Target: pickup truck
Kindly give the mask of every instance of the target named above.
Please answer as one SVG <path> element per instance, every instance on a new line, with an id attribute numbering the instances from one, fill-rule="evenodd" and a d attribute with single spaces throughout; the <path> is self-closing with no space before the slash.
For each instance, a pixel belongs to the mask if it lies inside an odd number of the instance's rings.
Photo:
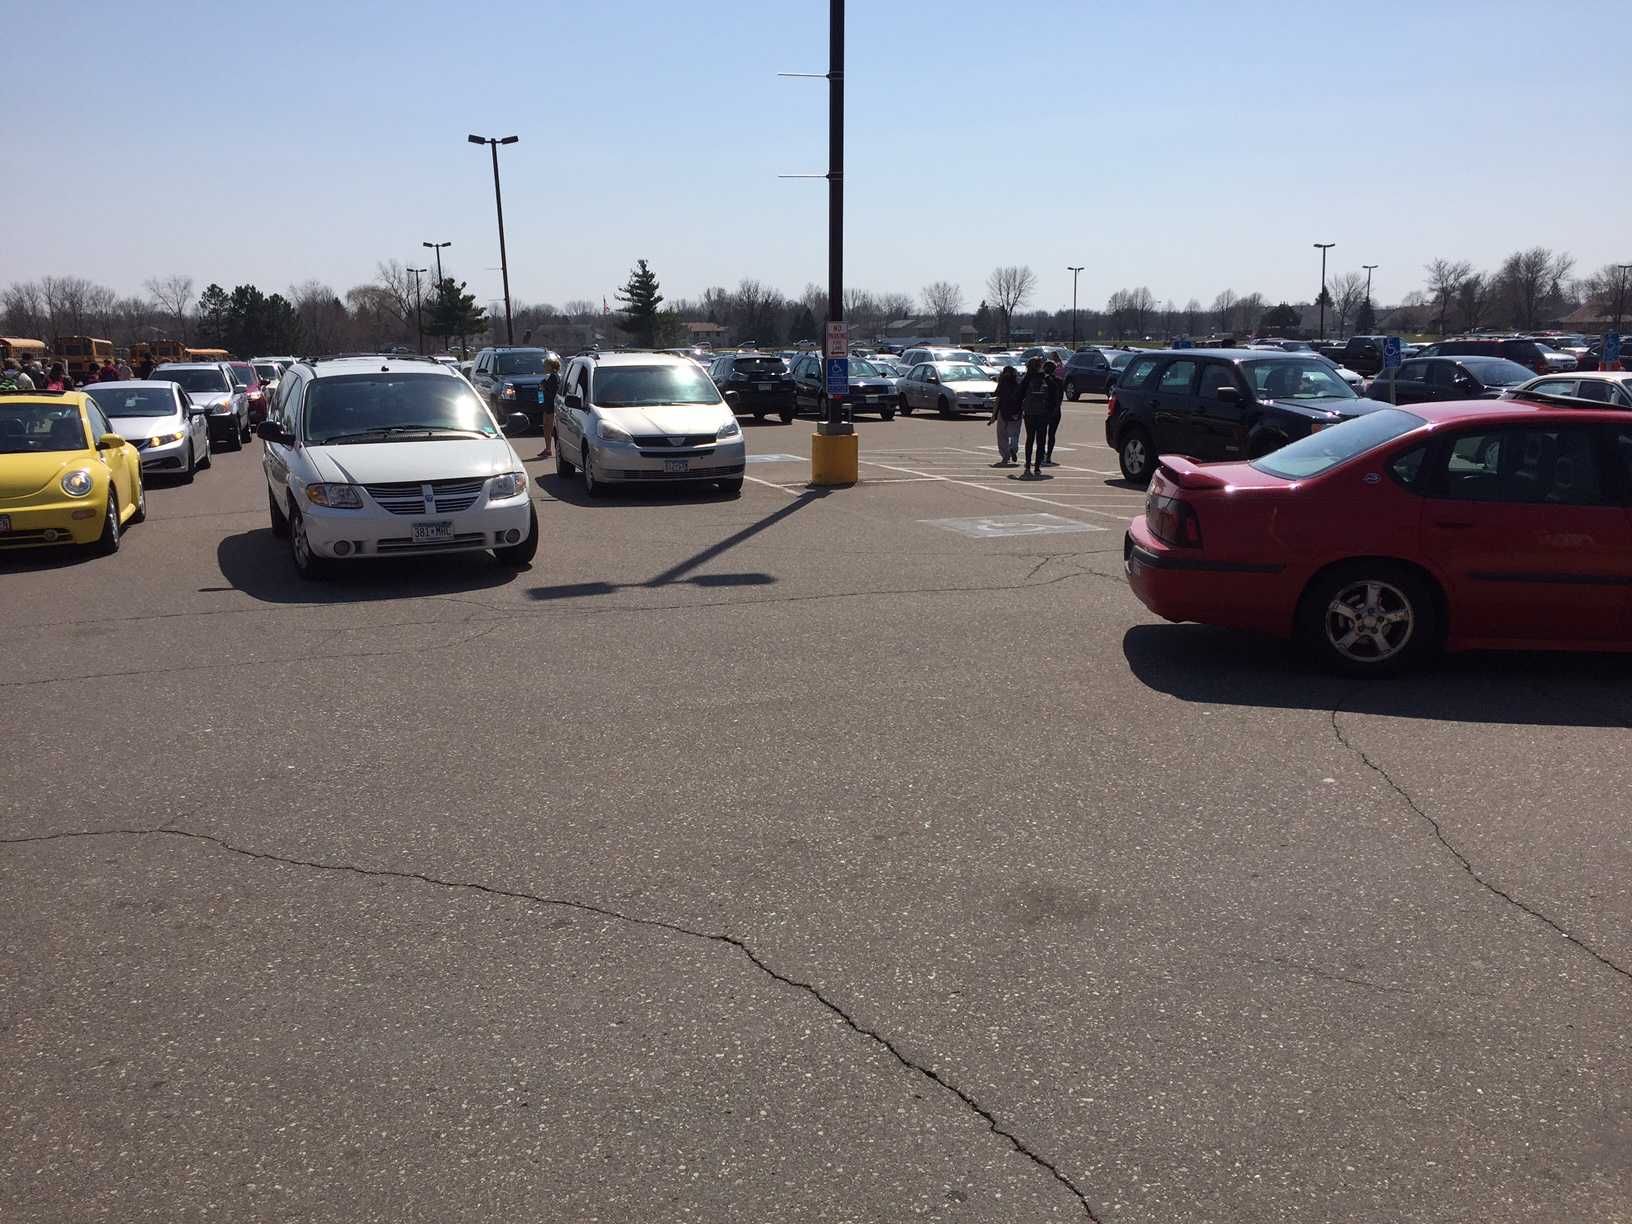
<path id="1" fill-rule="evenodd" d="M 1352 337 L 1341 343 L 1317 345 L 1317 352 L 1365 377 L 1373 377 L 1383 369 L 1383 344 L 1386 337 L 1378 335 Z"/>

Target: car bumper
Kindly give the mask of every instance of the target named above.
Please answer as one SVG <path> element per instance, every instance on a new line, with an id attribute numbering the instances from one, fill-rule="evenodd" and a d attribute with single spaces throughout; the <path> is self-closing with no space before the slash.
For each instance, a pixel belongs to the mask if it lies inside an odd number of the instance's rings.
<path id="1" fill-rule="evenodd" d="M 790 384 L 784 387 L 779 386 L 767 391 L 762 391 L 752 386 L 728 385 L 727 390 L 735 395 L 734 411 L 738 414 L 793 412 L 796 405 L 796 389 Z"/>
<path id="2" fill-rule="evenodd" d="M 1196 556 L 1193 549 L 1176 549 L 1155 538 L 1142 517 L 1131 521 L 1123 543 L 1124 564 L 1131 591 L 1150 611 L 1170 622 L 1191 622 L 1256 631 L 1284 637 L 1290 635 L 1300 579 L 1284 565 L 1218 561 Z"/>
<path id="3" fill-rule="evenodd" d="M 745 473 L 745 443 L 738 439 L 708 447 L 668 450 L 647 450 L 632 446 L 601 445 L 595 452 L 595 476 L 609 482 L 704 481 L 741 478 Z"/>
<path id="4" fill-rule="evenodd" d="M 900 402 L 897 393 L 876 393 L 863 397 L 852 397 L 847 402 L 852 413 L 893 412 L 898 408 Z"/>
<path id="5" fill-rule="evenodd" d="M 178 441 L 155 447 L 139 447 L 141 469 L 145 472 L 153 471 L 160 472 L 185 470 L 188 439 L 184 438 Z"/>
<path id="6" fill-rule="evenodd" d="M 346 559 L 475 551 L 504 546 L 525 539 L 529 526 L 530 493 L 497 502 L 483 502 L 461 513 L 398 515 L 372 505 L 361 509 L 343 510 L 310 505 L 301 506 L 308 543 L 315 554 Z M 415 525 L 445 524 L 445 531 L 435 540 L 415 540 Z M 511 531 L 519 533 L 514 541 L 503 537 Z"/>
<path id="7" fill-rule="evenodd" d="M 105 493 L 100 496 L 94 491 L 90 497 L 79 499 L 62 499 L 19 506 L 0 503 L 0 521 L 9 518 L 9 530 L 0 531 L 0 549 L 91 543 L 98 539 L 102 531 Z"/>

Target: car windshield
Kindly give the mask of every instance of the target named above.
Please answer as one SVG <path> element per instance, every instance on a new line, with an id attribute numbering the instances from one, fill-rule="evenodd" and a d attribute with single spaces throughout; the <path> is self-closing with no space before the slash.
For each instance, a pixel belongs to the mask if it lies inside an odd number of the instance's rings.
<path id="1" fill-rule="evenodd" d="M 851 358 L 849 362 L 849 373 L 852 378 L 859 377 L 881 377 L 881 369 L 867 360 Z"/>
<path id="2" fill-rule="evenodd" d="M 246 364 L 244 365 L 234 365 L 230 367 L 233 377 L 241 384 L 247 386 L 253 381 L 259 381 L 253 367 Z"/>
<path id="3" fill-rule="evenodd" d="M 281 370 L 274 364 L 265 364 L 252 367 L 262 382 L 277 381 L 281 376 Z"/>
<path id="4" fill-rule="evenodd" d="M 495 371 L 499 375 L 522 374 L 542 374 L 546 372 L 545 364 L 549 357 L 548 353 L 544 351 L 501 352 L 496 356 Z"/>
<path id="5" fill-rule="evenodd" d="M 990 373 L 972 365 L 964 364 L 952 364 L 939 367 L 939 373 L 942 380 L 946 382 L 969 381 L 991 381 Z"/>
<path id="6" fill-rule="evenodd" d="M 93 386 L 85 389 L 109 418 L 134 417 L 163 417 L 175 415 L 178 410 L 174 392 L 167 386 L 161 384 L 134 388 Z"/>
<path id="7" fill-rule="evenodd" d="M 154 375 L 154 381 L 173 381 L 190 393 L 225 393 L 232 389 L 226 373 L 218 369 L 165 369 L 161 367 Z"/>
<path id="8" fill-rule="evenodd" d="M 1356 398 L 1355 394 L 1337 374 L 1329 362 L 1312 359 L 1304 360 L 1272 361 L 1249 361 L 1242 364 L 1252 383 L 1257 397 L 1261 399 L 1293 400 L 1346 399 Z"/>
<path id="9" fill-rule="evenodd" d="M 660 366 L 612 366 L 597 368 L 593 376 L 592 403 L 604 407 L 621 407 L 671 405 L 712 405 L 721 403 L 717 390 L 708 376 L 691 364 L 677 364 Z"/>
<path id="10" fill-rule="evenodd" d="M 1512 386 L 1536 376 L 1534 371 L 1513 361 L 1499 358 L 1478 358 L 1470 357 L 1462 360 L 1461 364 L 1485 386 Z"/>
<path id="11" fill-rule="evenodd" d="M 1405 411 L 1389 408 L 1358 417 L 1305 437 L 1253 462 L 1252 467 L 1267 474 L 1294 480 L 1310 478 L 1426 424 L 1423 419 Z"/>
<path id="12" fill-rule="evenodd" d="M 421 437 L 430 434 L 458 434 L 500 437 L 493 419 L 466 381 L 446 374 L 382 373 L 341 376 L 313 381 L 305 392 L 304 437 L 315 446 L 333 442 L 370 442 Z"/>
<path id="13" fill-rule="evenodd" d="M 1135 354 L 1128 352 L 1121 352 L 1110 357 L 1110 362 L 1113 368 L 1120 369 L 1124 367 L 1133 360 Z"/>
<path id="14" fill-rule="evenodd" d="M 0 402 L 0 454 L 14 454 L 44 452 L 82 451 L 89 449 L 86 433 L 78 407 L 55 404 Z"/>

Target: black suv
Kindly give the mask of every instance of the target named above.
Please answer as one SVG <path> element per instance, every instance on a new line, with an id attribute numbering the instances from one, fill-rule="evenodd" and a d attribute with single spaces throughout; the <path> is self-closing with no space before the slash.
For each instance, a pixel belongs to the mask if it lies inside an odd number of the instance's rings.
<path id="1" fill-rule="evenodd" d="M 542 431 L 544 408 L 540 399 L 540 388 L 546 376 L 545 363 L 552 358 L 559 362 L 558 356 L 550 350 L 534 347 L 497 347 L 480 349 L 473 363 L 469 380 L 495 411 L 501 422 L 510 412 L 520 412 L 527 416 L 534 431 Z"/>
<path id="2" fill-rule="evenodd" d="M 1446 340 L 1429 345 L 1418 352 L 1416 357 L 1451 357 L 1474 356 L 1501 357 L 1524 366 L 1538 374 L 1547 374 L 1553 372 L 1546 359 L 1544 350 L 1535 340 L 1523 338 L 1475 338 Z"/>
<path id="3" fill-rule="evenodd" d="M 1313 354 L 1223 349 L 1191 349 L 1143 353 L 1128 363 L 1113 390 L 1106 425 L 1106 442 L 1117 451 L 1124 478 L 1143 486 L 1151 480 L 1158 454 L 1174 453 L 1202 461 L 1244 460 L 1263 456 L 1318 429 L 1388 406 L 1356 395 L 1328 361 Z"/>
<path id="4" fill-rule="evenodd" d="M 1534 377 L 1533 372 L 1513 361 L 1491 356 L 1415 358 L 1406 361 L 1396 370 L 1385 370 L 1371 382 L 1367 393 L 1373 399 L 1401 404 L 1500 397 L 1505 389 L 1519 385 Z"/>
<path id="5" fill-rule="evenodd" d="M 1074 352 L 1061 373 L 1064 383 L 1064 392 L 1067 399 L 1076 403 L 1084 393 L 1108 394 L 1119 374 L 1133 355 L 1113 351 L 1109 353 L 1098 348 L 1084 348 Z"/>
<path id="6" fill-rule="evenodd" d="M 751 413 L 755 421 L 763 421 L 768 414 L 776 413 L 783 423 L 791 423 L 796 415 L 795 385 L 784 360 L 778 355 L 747 353 L 719 356 L 710 367 L 710 375 L 721 392 L 735 392 L 734 408 L 737 413 Z"/>

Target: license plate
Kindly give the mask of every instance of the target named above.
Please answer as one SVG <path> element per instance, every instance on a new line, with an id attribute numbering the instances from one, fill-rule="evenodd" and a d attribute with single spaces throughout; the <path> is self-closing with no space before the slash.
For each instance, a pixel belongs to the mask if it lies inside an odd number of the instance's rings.
<path id="1" fill-rule="evenodd" d="M 669 459 L 664 461 L 664 471 L 668 473 L 684 473 L 689 471 L 689 461 L 684 459 Z"/>
<path id="2" fill-rule="evenodd" d="M 452 539 L 453 533 L 451 520 L 425 523 L 416 523 L 412 525 L 413 539 L 415 543 L 433 542 Z"/>
<path id="3" fill-rule="evenodd" d="M 770 392 L 773 388 L 772 384 L 766 383 L 757 384 L 757 390 L 761 392 Z"/>
<path id="4" fill-rule="evenodd" d="M 0 533 L 9 533 L 12 529 L 10 515 L 0 515 Z"/>

